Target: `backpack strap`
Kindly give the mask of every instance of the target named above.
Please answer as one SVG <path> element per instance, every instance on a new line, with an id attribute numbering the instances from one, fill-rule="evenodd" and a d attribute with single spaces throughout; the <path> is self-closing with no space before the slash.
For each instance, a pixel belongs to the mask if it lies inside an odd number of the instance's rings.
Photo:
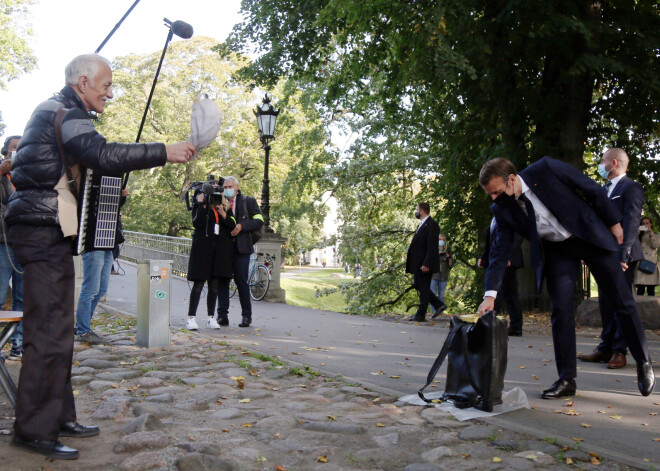
<path id="1" fill-rule="evenodd" d="M 71 109 L 65 108 L 60 108 L 57 112 L 55 120 L 55 135 L 58 147 L 62 160 L 65 171 L 67 176 L 69 189 L 76 199 L 78 199 L 78 190 L 77 183 L 72 174 L 69 156 L 64 147 L 62 139 L 62 135 L 61 128 L 65 114 Z"/>

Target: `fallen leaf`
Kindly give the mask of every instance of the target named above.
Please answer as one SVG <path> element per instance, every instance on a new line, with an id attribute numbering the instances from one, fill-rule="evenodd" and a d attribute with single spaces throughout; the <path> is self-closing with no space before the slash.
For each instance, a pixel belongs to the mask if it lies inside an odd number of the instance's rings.
<path id="1" fill-rule="evenodd" d="M 440 399 L 434 399 L 430 402 L 437 404 L 443 403 L 442 402 L 442 400 Z"/>
<path id="2" fill-rule="evenodd" d="M 583 442 L 584 440 L 585 439 L 577 438 L 572 438 L 573 441 L 579 442 Z"/>
<path id="3" fill-rule="evenodd" d="M 660 442 L 660 438 L 653 438 L 653 441 L 656 442 Z"/>
<path id="4" fill-rule="evenodd" d="M 525 458 L 530 460 L 535 461 L 537 460 L 537 456 L 532 454 L 528 455 L 526 455 Z"/>
<path id="5" fill-rule="evenodd" d="M 286 470 L 288 469 L 283 466 L 276 465 L 275 468 L 276 471 L 288 471 Z"/>
<path id="6" fill-rule="evenodd" d="M 373 398 L 372 402 L 376 403 L 381 401 L 381 398 L 379 397 L 374 399 Z"/>
<path id="7" fill-rule="evenodd" d="M 461 454 L 461 457 L 465 459 L 466 459 L 471 455 L 467 454 Z"/>
<path id="8" fill-rule="evenodd" d="M 566 463 L 567 465 L 571 465 L 573 464 L 573 460 L 570 458 L 566 458 Z"/>
<path id="9" fill-rule="evenodd" d="M 188 438 L 189 441 L 194 442 L 196 441 L 195 438 L 196 437 L 190 436 Z"/>
<path id="10" fill-rule="evenodd" d="M 581 414 L 581 413 L 574 410 L 567 410 L 565 413 L 565 415 L 572 416 L 580 416 Z"/>
<path id="11" fill-rule="evenodd" d="M 329 415 L 327 417 L 328 420 L 332 421 L 336 421 L 336 417 Z"/>
<path id="12" fill-rule="evenodd" d="M 600 411 L 596 411 L 601 414 L 605 414 L 607 412 L 603 411 L 599 410 Z"/>
<path id="13" fill-rule="evenodd" d="M 616 414 L 612 414 L 610 417 L 613 419 L 618 420 L 619 420 L 623 417 Z"/>
<path id="14" fill-rule="evenodd" d="M 230 430 L 225 428 L 226 429 L 222 429 L 222 432 L 226 433 L 230 432 Z"/>
<path id="15" fill-rule="evenodd" d="M 242 427 L 246 428 L 250 428 L 254 426 L 253 425 L 249 423 L 246 423 L 242 424 Z"/>
<path id="16" fill-rule="evenodd" d="M 492 460 L 493 462 L 498 463 L 502 461 L 502 459 L 498 457 L 494 457 Z"/>
<path id="17" fill-rule="evenodd" d="M 570 407 L 574 405 L 574 403 L 575 402 L 571 401 L 566 403 L 566 407 Z"/>
<path id="18" fill-rule="evenodd" d="M 597 466 L 601 464 L 599 460 L 595 457 L 592 457 L 591 460 L 591 464 L 595 466 Z"/>
<path id="19" fill-rule="evenodd" d="M 593 427 L 591 425 L 586 423 L 582 423 L 581 426 L 585 428 L 589 428 Z"/>
<path id="20" fill-rule="evenodd" d="M 542 359 L 542 362 L 549 362 L 552 360 L 546 359 Z"/>
<path id="21" fill-rule="evenodd" d="M 316 462 L 325 463 L 329 462 L 328 461 L 327 457 L 322 455 L 323 456 L 319 456 L 316 460 Z"/>
<path id="22" fill-rule="evenodd" d="M 533 375 L 532 378 L 537 381 L 539 380 L 539 377 L 535 375 Z"/>
<path id="23" fill-rule="evenodd" d="M 527 367 L 525 366 L 519 366 L 519 369 L 524 369 Z"/>
<path id="24" fill-rule="evenodd" d="M 251 401 L 251 399 L 247 398 L 243 399 L 242 399 L 237 402 L 239 403 L 250 403 Z"/>
<path id="25" fill-rule="evenodd" d="M 657 413 L 649 413 L 650 416 L 656 416 L 659 414 Z"/>
<path id="26" fill-rule="evenodd" d="M 640 425 L 644 426 L 648 426 L 648 423 L 643 423 Z"/>
<path id="27" fill-rule="evenodd" d="M 374 375 L 382 375 L 386 373 L 383 371 L 379 371 L 377 372 L 372 372 L 369 374 Z"/>
<path id="28" fill-rule="evenodd" d="M 78 390 L 74 390 L 73 393 L 74 397 L 75 396 L 79 395 L 79 391 Z"/>
<path id="29" fill-rule="evenodd" d="M 589 452 L 588 454 L 593 457 L 600 459 L 600 457 L 597 453 L 593 452 Z"/>
<path id="30" fill-rule="evenodd" d="M 401 376 L 399 375 L 392 375 L 390 376 L 389 377 L 389 378 L 396 379 L 401 378 Z"/>

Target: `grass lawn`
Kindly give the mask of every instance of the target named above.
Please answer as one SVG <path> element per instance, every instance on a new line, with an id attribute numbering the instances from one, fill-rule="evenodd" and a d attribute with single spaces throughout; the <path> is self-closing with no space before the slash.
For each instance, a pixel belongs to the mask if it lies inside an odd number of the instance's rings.
<path id="1" fill-rule="evenodd" d="M 281 286 L 286 292 L 286 296 L 287 304 L 310 308 L 339 312 L 343 312 L 346 305 L 343 294 L 339 293 L 334 293 L 328 296 L 314 297 L 316 290 L 335 287 L 348 280 L 352 280 L 352 277 L 339 277 L 338 274 L 344 274 L 344 270 L 340 268 L 338 269 L 322 269 L 315 271 L 299 274 L 289 278 L 281 278 Z"/>

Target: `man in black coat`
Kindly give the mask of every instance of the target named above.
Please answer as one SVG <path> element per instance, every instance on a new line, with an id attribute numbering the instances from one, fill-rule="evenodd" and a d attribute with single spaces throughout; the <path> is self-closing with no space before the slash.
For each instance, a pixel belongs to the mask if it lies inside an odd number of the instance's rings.
<path id="1" fill-rule="evenodd" d="M 638 231 L 644 199 L 643 187 L 637 182 L 627 177 L 626 173 L 629 163 L 629 157 L 623 149 L 613 148 L 605 152 L 598 167 L 599 175 L 608 180 L 604 188 L 608 197 L 622 216 L 621 223 L 623 230 L 623 243 L 619 245 L 618 256 L 628 287 L 632 290 L 634 272 L 638 263 L 644 256 L 638 235 Z M 604 301 L 605 297 L 599 296 L 599 304 L 603 328 L 601 334 L 602 341 L 598 346 L 595 351 L 587 355 L 577 355 L 580 360 L 590 362 L 607 362 L 607 367 L 611 369 L 619 369 L 626 366 L 626 358 L 627 348 L 624 335 L 621 329 L 617 327 L 613 306 Z"/>
<path id="2" fill-rule="evenodd" d="M 559 379 L 541 395 L 545 400 L 575 395 L 576 391 L 576 352 L 574 295 L 581 259 L 587 264 L 599 285 L 601 296 L 612 306 L 631 353 L 637 363 L 638 388 L 644 397 L 650 395 L 655 385 L 655 379 L 645 335 L 632 293 L 625 279 L 618 257 L 618 246 L 623 240 L 623 232 L 620 222 L 621 216 L 600 186 L 573 167 L 560 161 L 544 157 L 519 173 L 510 161 L 500 158 L 489 161 L 481 168 L 479 182 L 495 203 L 490 207 L 497 221 L 496 240 L 492 247 L 486 277 L 484 300 L 477 311 L 482 314 L 494 308 L 494 301 L 514 246 L 513 241 L 516 233 L 530 240 L 531 263 L 537 275 L 537 287 L 545 275 L 552 304 L 551 318 L 555 356 Z"/>
<path id="3" fill-rule="evenodd" d="M 415 215 L 420 221 L 417 229 L 408 250 L 406 264 L 406 272 L 414 275 L 414 287 L 419 291 L 420 302 L 417 313 L 408 320 L 413 321 L 424 322 L 429 303 L 433 305 L 437 312 L 441 312 L 447 308 L 430 289 L 431 282 L 433 273 L 438 273 L 440 269 L 439 260 L 438 243 L 440 231 L 438 223 L 430 217 L 430 206 L 423 202 L 418 204 Z"/>
<path id="4" fill-rule="evenodd" d="M 12 163 L 12 181 L 17 190 L 9 200 L 5 220 L 10 225 L 9 238 L 16 257 L 24 269 L 24 353 L 18 388 L 12 445 L 56 459 L 77 459 L 78 451 L 59 443 L 58 437 L 87 437 L 99 434 L 99 427 L 86 427 L 77 422 L 71 379 L 71 371 L 74 340 L 74 271 L 71 237 L 65 237 L 61 224 L 65 207 L 56 188 L 65 174 L 55 132 L 55 118 L 59 109 L 67 108 L 61 128 L 63 145 L 72 162 L 101 172 L 105 175 L 119 176 L 124 172 L 161 166 L 168 162 L 187 162 L 196 149 L 186 141 L 171 145 L 134 143 L 130 144 L 110 143 L 96 131 L 89 116 L 90 111 L 102 114 L 106 100 L 112 98 L 112 71 L 107 60 L 95 54 L 87 54 L 77 57 L 67 65 L 65 73 L 66 85 L 59 94 L 40 104 L 32 114 Z"/>
<path id="5" fill-rule="evenodd" d="M 248 283 L 249 279 L 250 258 L 254 250 L 253 246 L 255 242 L 253 234 L 260 230 L 265 222 L 255 198 L 244 195 L 238 190 L 238 181 L 236 177 L 228 176 L 224 180 L 224 194 L 231 206 L 236 220 L 236 227 L 231 233 L 234 243 L 232 255 L 232 264 L 235 282 L 238 290 L 242 313 L 242 320 L 238 327 L 250 327 L 252 320 L 252 316 L 250 292 Z M 220 285 L 218 296 L 218 321 L 221 326 L 228 326 L 229 292 L 229 286 Z"/>
<path id="6" fill-rule="evenodd" d="M 503 302 L 506 302 L 510 320 L 508 331 L 508 336 L 522 336 L 523 317 L 522 316 L 522 308 L 519 300 L 517 278 L 516 273 L 519 268 L 523 267 L 523 258 L 521 248 L 523 237 L 516 234 L 514 241 L 514 249 L 510 259 L 507 263 L 502 282 L 495 301 L 495 311 L 499 313 Z M 485 249 L 483 254 L 477 263 L 478 267 L 483 268 L 488 268 L 491 246 L 495 240 L 495 235 L 497 224 L 495 218 L 492 218 L 491 222 L 486 232 Z"/>

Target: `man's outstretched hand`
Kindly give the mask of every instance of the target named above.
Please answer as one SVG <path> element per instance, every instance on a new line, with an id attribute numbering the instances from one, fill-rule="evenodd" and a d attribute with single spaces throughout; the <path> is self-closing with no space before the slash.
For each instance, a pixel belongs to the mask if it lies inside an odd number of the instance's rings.
<path id="1" fill-rule="evenodd" d="M 495 298 L 490 296 L 486 296 L 481 304 L 478 309 L 478 315 L 482 315 L 489 311 L 493 310 L 494 306 Z"/>
<path id="2" fill-rule="evenodd" d="M 188 142 L 185 141 L 174 144 L 166 145 L 167 161 L 173 163 L 187 163 L 191 157 L 195 154 L 196 150 L 194 146 Z"/>

